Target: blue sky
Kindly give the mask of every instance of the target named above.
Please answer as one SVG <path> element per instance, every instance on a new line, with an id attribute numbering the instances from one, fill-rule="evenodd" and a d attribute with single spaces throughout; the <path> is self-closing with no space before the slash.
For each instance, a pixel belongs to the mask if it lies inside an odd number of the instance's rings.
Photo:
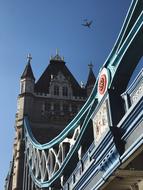
<path id="1" fill-rule="evenodd" d="M 32 63 L 32 67 L 37 80 L 48 65 L 50 56 L 55 54 L 56 48 L 59 49 L 61 56 L 64 56 L 67 66 L 79 82 L 81 81 L 86 82 L 88 73 L 88 65 L 91 61 L 94 65 L 94 71 L 96 75 L 112 48 L 116 39 L 131 1 L 132 0 L 103 0 L 52 0 L 0 0 L 0 79 L 1 84 L 0 103 L 1 108 L 0 115 L 0 125 L 1 129 L 0 136 L 0 189 L 3 189 L 4 183 L 4 179 L 8 171 L 9 163 L 12 158 L 12 151 L 14 134 L 15 116 L 17 102 L 17 98 L 19 91 L 19 83 L 20 77 L 26 64 L 26 54 L 31 53 L 33 58 Z M 91 29 L 86 28 L 81 25 L 84 19 L 94 20 Z"/>

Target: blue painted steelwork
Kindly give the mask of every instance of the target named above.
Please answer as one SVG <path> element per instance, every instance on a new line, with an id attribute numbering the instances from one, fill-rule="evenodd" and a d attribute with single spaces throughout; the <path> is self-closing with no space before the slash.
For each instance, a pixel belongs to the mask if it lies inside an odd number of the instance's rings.
<path id="1" fill-rule="evenodd" d="M 138 62 L 137 61 L 142 55 L 142 49 L 134 57 L 135 61 L 130 66 L 130 71 L 125 71 L 129 65 L 129 61 L 127 55 L 133 49 L 138 45 L 140 50 L 143 45 L 142 41 L 139 40 L 143 35 L 141 31 L 143 28 L 143 9 L 142 11 L 143 3 L 141 0 L 133 0 L 120 33 L 116 42 L 109 56 L 103 65 L 97 78 L 97 81 L 89 98 L 83 107 L 77 115 L 61 133 L 55 138 L 51 141 L 45 144 L 41 144 L 33 137 L 29 123 L 27 117 L 24 118 L 25 136 L 26 151 L 27 157 L 29 161 L 29 169 L 32 179 L 37 186 L 41 188 L 49 187 L 51 185 L 61 176 L 63 171 L 70 161 L 72 157 L 78 150 L 80 146 L 83 135 L 85 131 L 88 126 L 89 122 L 98 106 L 100 105 L 103 99 L 107 96 L 107 92 L 111 90 L 116 90 L 120 94 L 124 91 L 127 86 L 127 83 L 134 69 Z M 98 186 L 93 188 L 96 189 L 105 181 L 105 179 L 109 176 L 116 166 L 120 164 L 120 151 L 118 147 L 118 143 L 115 139 L 116 137 L 115 130 L 114 126 L 112 126 L 104 139 L 94 153 L 95 153 L 92 157 L 97 160 L 93 172 L 106 171 L 97 185 Z M 109 74 L 109 81 L 107 81 L 107 88 L 108 90 L 103 96 L 102 100 L 99 96 L 98 87 L 99 83 L 100 75 L 103 69 L 106 69 Z M 63 143 L 70 143 L 70 148 L 67 154 L 65 155 L 63 161 L 58 157 L 63 154 L 62 149 Z M 47 166 L 46 171 L 42 168 L 41 163 L 45 166 L 51 162 L 49 161 L 51 155 L 56 160 L 52 170 L 51 166 Z M 106 152 L 107 157 L 102 160 L 101 158 L 102 156 L 101 152 Z M 101 151 L 108 141 L 108 150 Z M 127 73 L 127 77 L 123 80 L 120 75 L 125 74 L 123 73 Z M 54 147 L 58 145 L 59 151 L 55 153 Z M 69 134 L 73 135 L 72 139 L 66 139 Z M 122 88 L 119 84 L 119 78 L 123 83 Z M 34 151 L 35 160 L 31 157 Z M 72 143 L 75 137 L 76 141 L 72 144 Z M 101 161 L 98 164 L 98 158 Z M 83 122 L 81 127 L 81 121 Z M 133 57 L 132 54 L 130 59 Z M 44 176 L 48 175 L 48 177 Z"/>
<path id="2" fill-rule="evenodd" d="M 107 182 L 107 180 L 110 176 L 114 177 L 114 171 L 123 163 L 127 160 L 140 148 L 142 148 L 143 144 L 143 127 L 142 129 L 143 123 L 143 96 L 139 96 L 138 99 L 135 103 L 130 106 L 129 110 L 120 121 L 117 126 L 117 128 L 115 126 L 114 128 L 119 129 L 122 133 L 121 134 L 121 139 L 120 143 L 128 141 L 128 138 L 135 133 L 134 138 L 132 137 L 130 141 L 134 142 L 123 152 L 119 154 L 119 152 L 117 148 L 117 143 L 115 143 L 115 136 L 113 136 L 110 130 L 105 134 L 103 139 L 99 145 L 95 145 L 93 149 L 89 148 L 85 156 L 87 158 L 88 156 L 88 164 L 87 168 L 84 169 L 76 181 L 72 181 L 72 176 L 74 175 L 76 179 L 76 170 L 81 167 L 80 164 L 81 162 L 78 163 L 77 167 L 73 172 L 70 177 L 65 184 L 63 190 L 67 190 L 68 184 L 70 184 L 71 188 L 72 189 L 77 190 L 92 189 L 96 190 L 100 189 L 101 186 Z M 139 82 L 143 80 L 143 78 L 142 71 L 139 75 L 131 85 L 127 91 L 128 92 L 132 93 L 136 88 L 136 92 L 139 89 L 135 87 L 141 87 L 143 83 Z M 85 161 L 84 156 L 82 160 L 83 166 Z M 103 99 L 108 99 L 108 97 L 107 97 Z"/>

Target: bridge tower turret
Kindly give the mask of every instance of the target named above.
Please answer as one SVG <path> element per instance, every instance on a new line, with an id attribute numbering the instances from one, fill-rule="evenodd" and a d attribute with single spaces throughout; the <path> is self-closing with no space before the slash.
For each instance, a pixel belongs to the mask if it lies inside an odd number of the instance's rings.
<path id="1" fill-rule="evenodd" d="M 14 141 L 13 160 L 13 167 L 12 165 L 13 172 L 13 176 L 11 179 L 11 189 L 17 190 L 21 190 L 22 188 L 23 172 L 22 172 L 24 168 L 23 163 L 24 165 L 24 138 L 23 123 L 23 119 L 25 114 L 29 115 L 31 113 L 31 109 L 33 101 L 33 97 L 35 81 L 34 75 L 31 66 L 31 62 L 32 58 L 30 54 L 29 54 L 27 58 L 27 64 L 21 77 L 20 82 L 20 94 L 18 95 L 17 106 L 16 120 L 15 124 L 16 136 Z"/>
<path id="2" fill-rule="evenodd" d="M 23 73 L 21 77 L 20 86 L 20 94 L 27 93 L 33 93 L 34 91 L 34 87 L 35 79 L 31 66 L 31 62 L 32 58 L 30 54 L 29 54 L 27 58 L 28 58 L 27 64 Z"/>
<path id="3" fill-rule="evenodd" d="M 29 113 L 31 109 L 31 105 L 33 98 L 33 96 L 32 96 L 34 92 L 35 79 L 31 66 L 31 62 L 32 58 L 30 54 L 27 57 L 27 64 L 24 70 L 24 71 L 21 76 L 20 83 L 20 93 L 18 97 L 17 109 L 16 120 L 16 126 L 18 126 L 22 125 L 23 118 L 24 114 L 29 114 Z"/>

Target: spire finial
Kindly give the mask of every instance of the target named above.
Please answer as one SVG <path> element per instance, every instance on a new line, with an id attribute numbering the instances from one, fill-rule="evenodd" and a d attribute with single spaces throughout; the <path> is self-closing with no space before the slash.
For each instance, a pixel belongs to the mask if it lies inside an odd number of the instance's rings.
<path id="1" fill-rule="evenodd" d="M 27 61 L 30 65 L 32 58 L 32 57 L 30 53 L 27 55 Z"/>
<path id="2" fill-rule="evenodd" d="M 93 67 L 93 65 L 91 61 L 90 64 L 88 64 L 89 69 L 91 70 Z"/>
<path id="3" fill-rule="evenodd" d="M 56 48 L 56 55 L 59 55 L 59 50 L 60 49 Z"/>

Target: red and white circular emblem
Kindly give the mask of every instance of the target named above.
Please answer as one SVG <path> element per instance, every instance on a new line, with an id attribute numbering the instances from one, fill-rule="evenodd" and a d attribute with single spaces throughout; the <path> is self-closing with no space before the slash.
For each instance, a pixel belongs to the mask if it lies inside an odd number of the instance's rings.
<path id="1" fill-rule="evenodd" d="M 107 89 L 108 85 L 109 78 L 109 74 L 106 68 L 103 68 L 103 69 L 100 74 L 98 82 L 98 93 L 100 97 L 101 98 L 105 93 Z"/>
<path id="2" fill-rule="evenodd" d="M 98 86 L 98 90 L 101 95 L 103 95 L 105 92 L 107 84 L 107 79 L 105 74 L 102 74 L 99 79 Z"/>

